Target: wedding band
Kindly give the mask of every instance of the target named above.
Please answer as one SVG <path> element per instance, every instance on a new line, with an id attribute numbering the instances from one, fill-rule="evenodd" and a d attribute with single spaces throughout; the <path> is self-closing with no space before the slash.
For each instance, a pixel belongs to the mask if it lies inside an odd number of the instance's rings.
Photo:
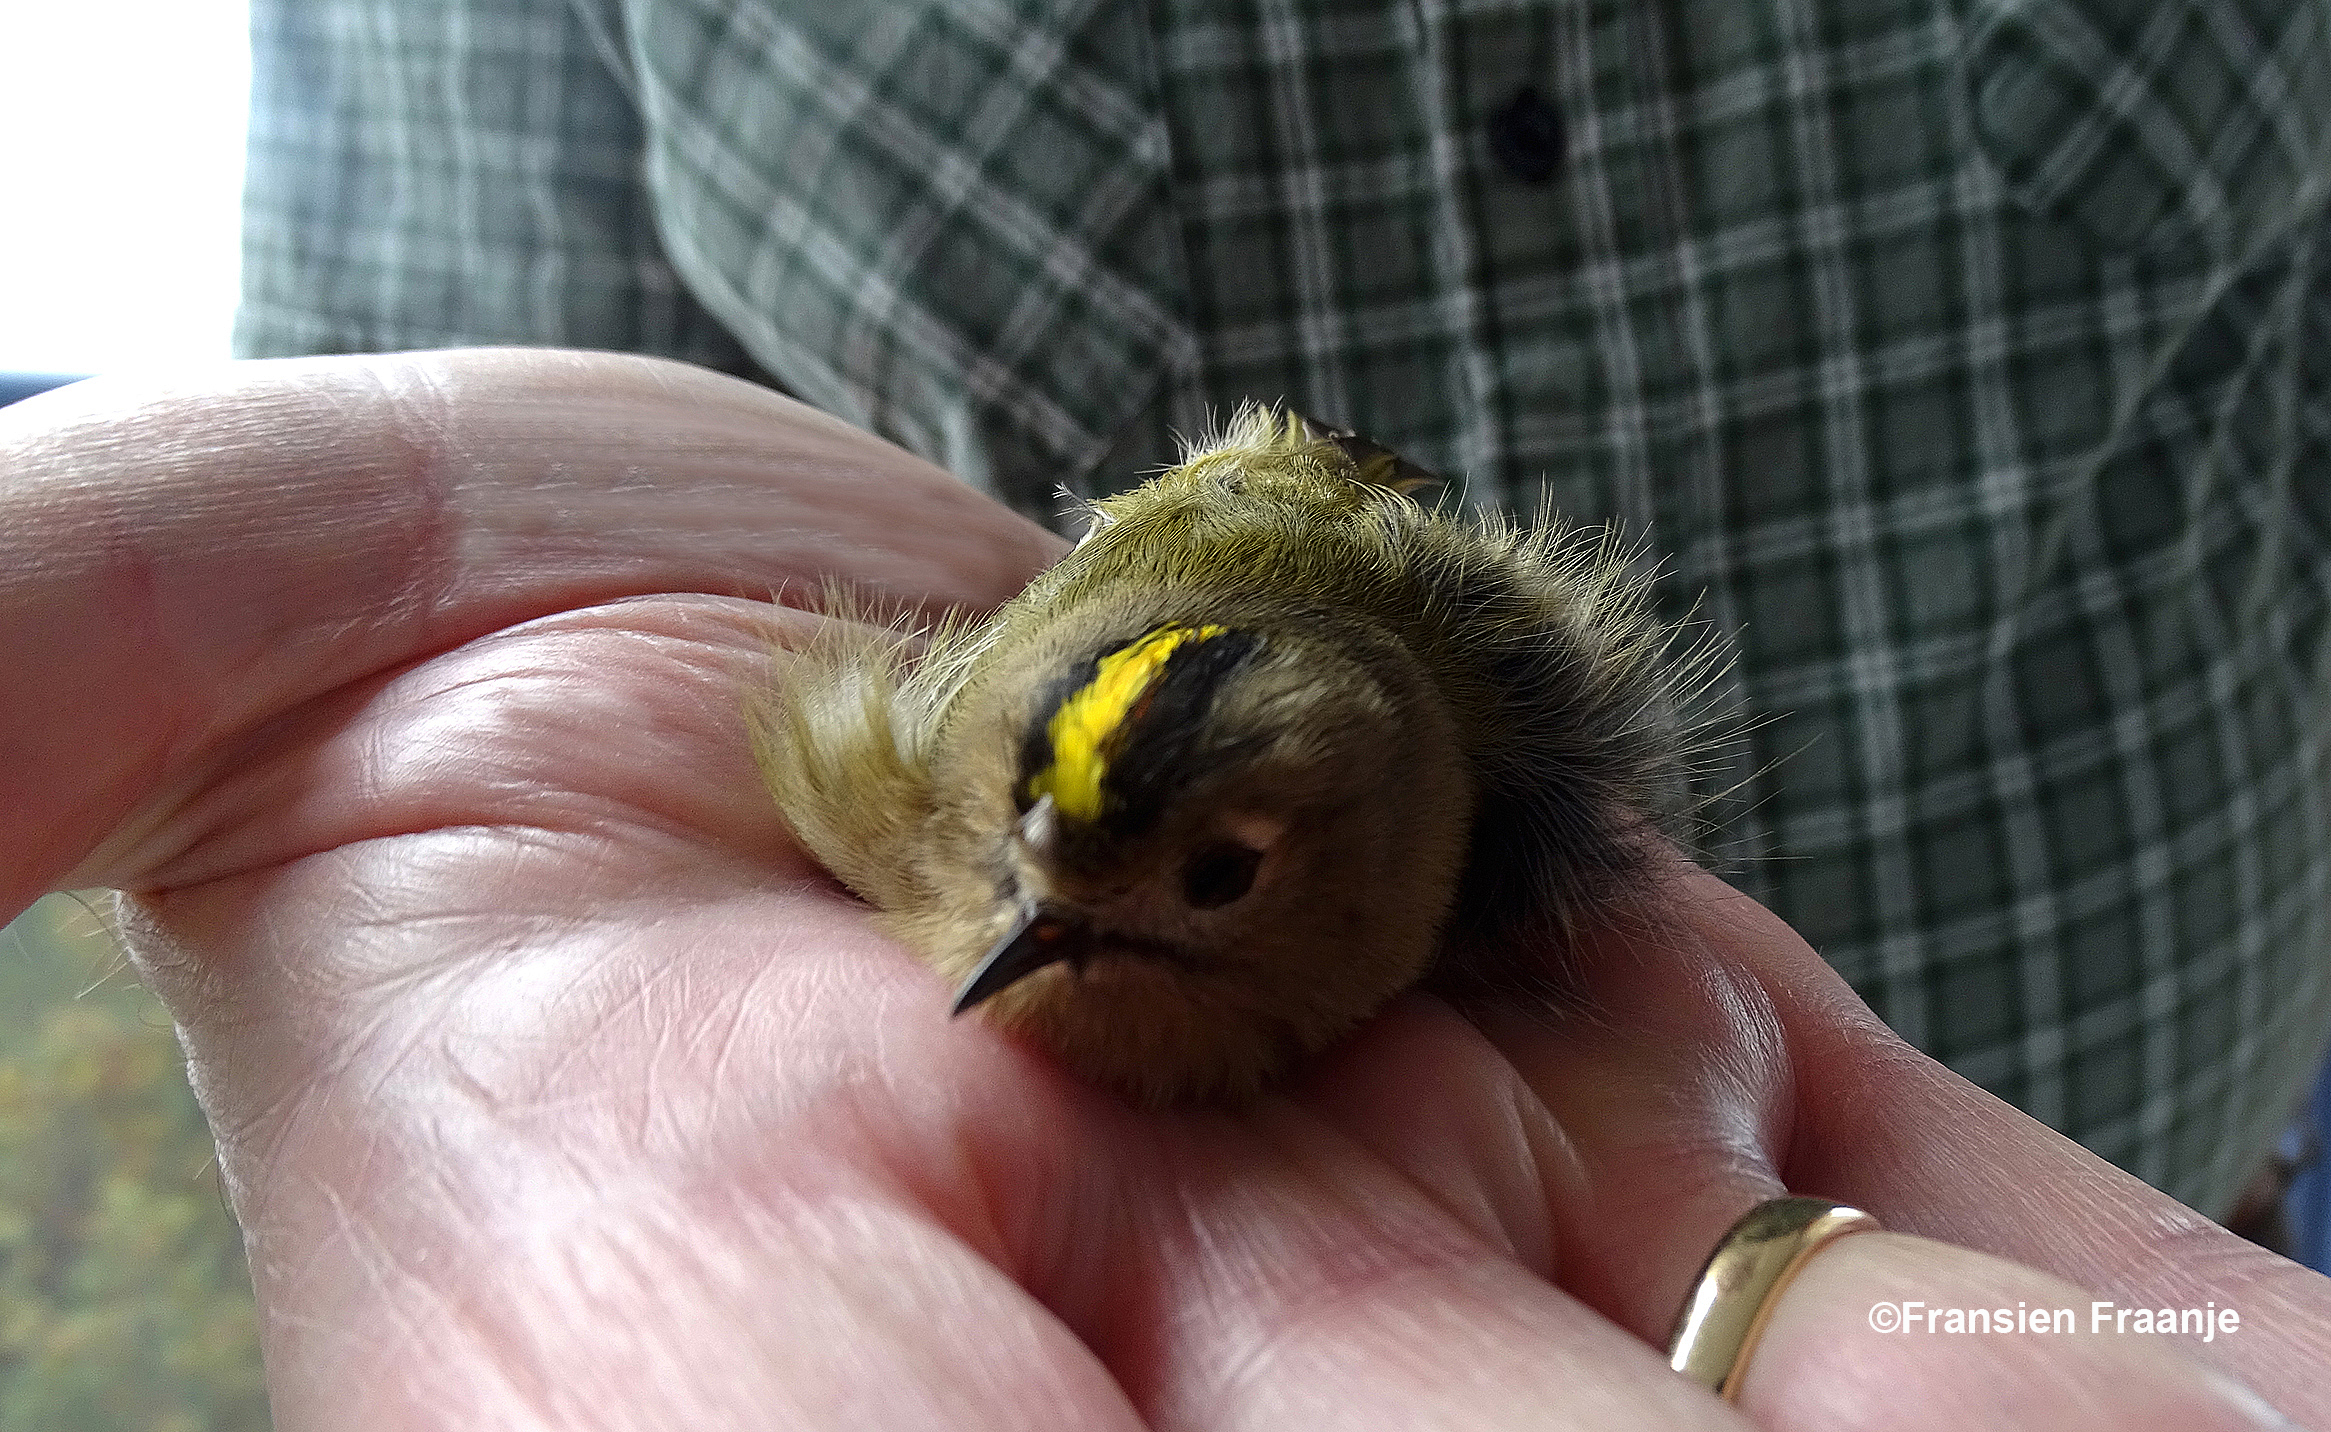
<path id="1" fill-rule="evenodd" d="M 1778 1298 L 1817 1251 L 1842 1235 L 1881 1228 L 1876 1218 L 1846 1205 L 1818 1198 L 1780 1197 L 1757 1205 L 1733 1224 L 1709 1256 L 1678 1315 L 1668 1346 L 1670 1366 L 1730 1401 L 1736 1401 L 1746 1368 Z"/>

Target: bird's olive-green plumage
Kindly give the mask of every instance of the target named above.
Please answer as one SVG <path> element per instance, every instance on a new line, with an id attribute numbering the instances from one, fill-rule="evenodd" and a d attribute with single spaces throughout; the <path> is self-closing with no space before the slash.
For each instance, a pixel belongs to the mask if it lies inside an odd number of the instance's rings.
<path id="1" fill-rule="evenodd" d="M 1084 1072 L 1148 1101 L 1247 1095 L 1297 1057 L 1329 1042 L 1433 965 L 1459 983 L 1498 983 L 1547 954 L 1573 916 L 1638 874 L 1680 789 L 1673 708 L 1694 662 L 1671 663 L 1642 582 L 1608 540 L 1432 513 L 1405 495 L 1411 473 L 1388 454 L 1255 410 L 1146 487 L 1098 504 L 1087 540 L 990 619 L 919 640 L 849 622 L 808 651 L 755 722 L 760 762 L 781 809 L 807 847 L 876 908 L 885 927 L 959 982 L 1001 950 L 966 996 Z"/>

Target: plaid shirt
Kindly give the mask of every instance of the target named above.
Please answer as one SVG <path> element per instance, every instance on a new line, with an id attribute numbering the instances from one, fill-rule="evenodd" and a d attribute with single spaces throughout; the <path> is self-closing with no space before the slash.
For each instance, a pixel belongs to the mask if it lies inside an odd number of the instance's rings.
<path id="1" fill-rule="evenodd" d="M 1662 554 L 1670 614 L 1696 609 L 1737 643 L 1745 786 L 1721 838 L 1741 880 L 1808 936 L 1898 1030 L 1967 1075 L 2203 1210 L 2220 1210 L 2285 1118 L 2331 1027 L 2331 771 L 2325 764 L 2331 469 L 2331 12 L 2304 0 L 1790 0 L 1680 8 L 1558 0 L 260 0 L 243 348 L 256 354 L 521 341 L 642 350 L 753 372 L 1040 512 L 1058 487 L 1122 487 L 1241 398 L 1283 399 L 1466 480 L 1473 501 L 1619 521 Z"/>

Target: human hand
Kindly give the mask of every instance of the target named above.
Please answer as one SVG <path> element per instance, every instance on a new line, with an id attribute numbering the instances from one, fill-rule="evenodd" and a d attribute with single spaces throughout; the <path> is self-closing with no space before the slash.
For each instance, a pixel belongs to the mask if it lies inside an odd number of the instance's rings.
<path id="1" fill-rule="evenodd" d="M 1162 1425 L 1739 1426 L 1736 1415 L 1667 1372 L 1655 1348 L 1701 1257 L 1738 1212 L 1785 1187 L 1837 1197 L 1960 1247 L 1863 1234 L 1824 1250 L 1779 1305 L 1741 1409 L 1769 1426 L 2246 1426 L 2178 1345 L 2149 1337 L 1881 1337 L 1863 1321 L 1881 1297 L 1960 1306 L 2088 1300 L 2037 1269 L 2130 1305 L 2239 1307 L 2243 1330 L 2205 1352 L 2291 1412 L 2325 1423 L 2326 1283 L 2220 1233 L 1895 1043 L 1784 926 L 1697 871 L 1674 871 L 1660 933 L 1601 931 L 1584 954 L 1592 1015 L 1458 1015 L 1413 995 L 1254 1112 L 1138 1114 L 971 1020 L 946 1019 L 947 992 L 792 847 L 750 770 L 743 694 L 823 619 L 751 599 L 840 577 L 912 605 L 993 604 L 1059 547 L 899 452 L 758 390 L 666 364 L 570 354 L 475 353 L 254 366 L 181 393 L 67 392 L 1 416 L 0 647 L 47 679 L 0 696 L 18 903 L 52 884 L 119 884 L 137 958 L 178 1018 L 252 1252 L 279 1426 Z M 104 693 L 95 712 L 61 722 L 57 691 Z"/>

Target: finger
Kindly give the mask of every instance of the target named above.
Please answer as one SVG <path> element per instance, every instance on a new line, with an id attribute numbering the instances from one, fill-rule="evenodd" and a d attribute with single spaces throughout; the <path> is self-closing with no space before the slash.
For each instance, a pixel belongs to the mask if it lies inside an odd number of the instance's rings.
<path id="1" fill-rule="evenodd" d="M 18 816 L 0 834 L 0 901 L 12 909 L 55 882 L 135 883 L 143 873 L 91 849 L 150 796 L 186 783 L 248 731 L 340 687 L 527 617 L 631 594 L 674 590 L 757 596 L 838 579 L 919 603 L 989 605 L 1006 598 L 1060 549 L 1056 539 L 900 451 L 763 389 L 677 364 L 604 355 L 482 351 L 232 365 L 177 388 L 100 380 L 74 386 L 0 414 L 0 466 L 11 474 L 0 535 L 0 656 L 48 678 L 0 696 L 10 759 L 0 765 L 0 805 Z M 57 690 L 102 696 L 57 720 Z"/>
<path id="2" fill-rule="evenodd" d="M 2124 1306 L 2199 1308 L 2211 1303 L 2240 1310 L 2246 1332 L 2213 1345 L 2208 1354 L 2301 1422 L 2331 1427 L 2331 1388 L 2295 1370 L 2331 1365 L 2331 1280 L 2238 1238 L 1912 1050 L 1879 1023 L 1845 985 L 1786 925 L 1712 876 L 1694 870 L 1682 876 L 1696 905 L 1695 926 L 1766 991 L 1783 1029 L 1798 1093 L 1785 1170 L 1789 1188 L 1854 1202 L 1890 1225 L 2031 1265 Z"/>
<path id="3" fill-rule="evenodd" d="M 2190 1352 L 2214 1344 L 2225 1326 L 2216 1306 L 2193 1309 L 2186 1333 L 2129 1330 L 2129 1319 L 2099 1316 L 2097 1298 L 2036 1270 L 1923 1239 L 1881 1232 L 1844 1238 L 1821 1250 L 1779 1297 L 1742 1377 L 1738 1406 L 1760 1425 L 1798 1432 L 1981 1432 L 2025 1428 L 2225 1432 L 2287 1425 L 2255 1395 L 2204 1367 Z"/>
<path id="4" fill-rule="evenodd" d="M 1784 1192 L 1778 1160 L 1791 1139 L 1794 1084 L 1778 1018 L 1763 988 L 1679 921 L 1614 926 L 1595 932 L 1578 955 L 1580 1004 L 1559 1013 L 1506 1004 L 1472 1011 L 1472 1017 L 1564 1132 L 1576 1164 L 1573 1187 L 1548 1207 L 1564 1286 L 1649 1343 L 1662 1343 L 1706 1252 L 1748 1207 Z"/>
<path id="5" fill-rule="evenodd" d="M 1708 873 L 1679 866 L 1654 918 L 1595 932 L 1579 963 L 1589 984 L 1585 1012 L 1556 1019 L 1485 1021 L 1572 1138 L 1592 1199 L 1555 1211 L 1567 1285 L 1647 1339 L 1662 1338 L 1700 1257 L 1742 1211 L 1782 1190 L 1840 1198 L 1907 1230 L 2022 1262 L 2132 1307 L 2237 1306 L 2256 1335 L 2222 1341 L 2208 1353 L 2301 1420 L 2331 1425 L 2321 1387 L 2291 1372 L 2331 1358 L 2331 1282 L 2241 1241 L 1902 1045 L 1785 924 Z"/>
<path id="6" fill-rule="evenodd" d="M 1121 1240 L 1107 1247 L 1105 1316 L 1061 1306 L 1113 1369 L 1151 1425 L 1165 1428 L 1404 1427 L 1658 1429 L 1737 1427 L 1733 1414 L 1670 1373 L 1657 1355 L 1557 1288 L 1532 1261 L 1545 1247 L 1542 1200 L 1533 1209 L 1514 1185 L 1534 1164 L 1528 1100 L 1494 1049 L 1434 1000 L 1406 1000 L 1306 1080 L 1298 1101 L 1270 1103 L 1248 1120 L 1196 1115 L 1140 1122 L 1105 1150 L 1124 1170 Z"/>

